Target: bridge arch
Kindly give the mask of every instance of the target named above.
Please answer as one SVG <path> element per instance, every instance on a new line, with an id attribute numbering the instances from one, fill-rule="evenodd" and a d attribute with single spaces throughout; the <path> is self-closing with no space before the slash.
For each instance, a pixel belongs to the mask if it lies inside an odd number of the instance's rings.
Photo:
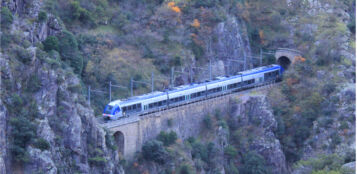
<path id="1" fill-rule="evenodd" d="M 114 140 L 118 148 L 118 152 L 120 156 L 124 156 L 125 149 L 123 148 L 125 148 L 124 145 L 125 147 L 124 135 L 121 131 L 117 131 L 112 135 L 114 136 Z"/>

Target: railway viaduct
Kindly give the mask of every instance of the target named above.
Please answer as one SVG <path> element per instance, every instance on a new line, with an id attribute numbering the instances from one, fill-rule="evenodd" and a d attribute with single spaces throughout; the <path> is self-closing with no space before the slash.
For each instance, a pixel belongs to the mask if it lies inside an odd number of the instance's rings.
<path id="1" fill-rule="evenodd" d="M 162 131 L 175 131 L 180 139 L 185 139 L 189 137 L 198 135 L 204 126 L 203 119 L 207 114 L 212 114 L 218 111 L 223 112 L 228 111 L 232 99 L 233 100 L 245 101 L 250 96 L 263 95 L 270 88 L 274 86 L 274 84 L 255 88 L 248 90 L 221 96 L 188 104 L 142 116 L 132 116 L 122 119 L 101 124 L 101 126 L 107 128 L 114 135 L 114 139 L 118 147 L 118 152 L 126 159 L 132 159 L 136 152 L 141 150 L 142 145 L 147 141 L 153 139 Z"/>
<path id="2" fill-rule="evenodd" d="M 201 123 L 203 119 L 207 114 L 211 114 L 218 110 L 223 111 L 227 111 L 232 100 L 238 99 L 242 101 L 252 95 L 264 95 L 265 92 L 274 85 L 265 86 L 226 95 L 180 106 L 142 116 L 135 115 L 115 121 L 100 124 L 101 127 L 109 129 L 113 135 L 118 148 L 119 153 L 127 159 L 131 159 L 135 154 L 135 152 L 140 151 L 143 144 L 147 141 L 153 139 L 162 131 L 175 131 L 180 139 L 185 139 L 191 136 L 197 136 L 202 128 L 203 124 Z M 284 48 L 279 48 L 273 53 L 278 64 L 282 65 L 285 69 L 295 62 L 295 58 L 302 55 L 300 51 Z"/>

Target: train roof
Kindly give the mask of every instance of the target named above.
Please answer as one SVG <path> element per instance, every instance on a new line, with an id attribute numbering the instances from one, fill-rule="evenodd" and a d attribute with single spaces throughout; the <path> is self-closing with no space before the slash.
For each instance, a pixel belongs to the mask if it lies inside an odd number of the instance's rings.
<path id="1" fill-rule="evenodd" d="M 238 77 L 251 75 L 262 72 L 270 70 L 276 69 L 281 66 L 275 64 L 271 64 L 273 65 L 264 66 L 244 71 L 240 72 L 239 75 L 229 76 L 230 77 L 221 76 L 214 78 L 217 80 L 212 80 L 207 82 L 201 83 L 193 83 L 191 84 L 178 86 L 168 91 L 163 92 L 161 91 L 156 91 L 138 96 L 131 97 L 127 99 L 123 100 L 116 100 L 109 103 L 109 105 L 124 104 L 132 103 L 137 101 L 138 100 L 150 99 L 151 98 L 166 95 L 166 92 L 170 93 L 169 94 L 185 90 L 191 89 L 197 87 L 224 81 L 233 79 Z"/>

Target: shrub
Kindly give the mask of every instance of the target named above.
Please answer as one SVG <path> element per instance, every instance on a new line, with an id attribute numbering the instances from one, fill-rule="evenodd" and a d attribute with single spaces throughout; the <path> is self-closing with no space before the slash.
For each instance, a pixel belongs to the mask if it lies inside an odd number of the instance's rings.
<path id="1" fill-rule="evenodd" d="M 28 162 L 28 155 L 26 151 L 26 147 L 32 140 L 36 135 L 36 125 L 29 120 L 29 119 L 22 115 L 18 115 L 18 116 L 11 118 L 10 117 L 11 135 L 12 140 L 11 143 L 10 150 L 14 160 L 18 162 Z"/>
<path id="2" fill-rule="evenodd" d="M 38 15 L 38 21 L 41 22 L 45 22 L 47 19 L 47 13 L 43 11 L 40 11 Z"/>
<path id="3" fill-rule="evenodd" d="M 43 41 L 44 49 L 47 53 L 48 52 L 52 50 L 54 50 L 58 51 L 59 49 L 59 42 L 57 37 L 55 36 L 49 36 Z"/>
<path id="4" fill-rule="evenodd" d="M 184 164 L 180 166 L 180 168 L 179 173 L 182 174 L 189 174 L 193 173 L 192 169 L 193 171 L 192 167 L 186 164 Z"/>
<path id="5" fill-rule="evenodd" d="M 168 146 L 175 143 L 175 142 L 177 138 L 177 134 L 173 131 L 168 132 L 170 133 L 166 133 L 162 131 L 161 131 L 157 138 L 159 141 L 163 142 L 164 147 L 165 146 Z"/>
<path id="6" fill-rule="evenodd" d="M 153 140 L 154 141 L 149 141 L 144 144 L 142 148 L 143 158 L 149 161 L 153 161 L 156 162 L 160 164 L 164 164 L 168 156 L 168 154 L 166 150 L 164 148 L 163 143 L 159 141 Z"/>
<path id="7" fill-rule="evenodd" d="M 105 138 L 105 140 L 106 146 L 113 150 L 117 150 L 119 148 L 115 145 L 114 141 L 114 137 L 112 134 L 111 136 L 108 130 L 104 130 L 106 131 Z"/>
<path id="8" fill-rule="evenodd" d="M 17 47 L 15 50 L 16 54 L 18 59 L 24 63 L 27 64 L 30 62 L 31 62 L 33 54 L 32 56 L 31 52 L 21 47 Z"/>
<path id="9" fill-rule="evenodd" d="M 232 174 L 239 174 L 239 171 L 238 170 L 233 162 L 231 162 L 228 169 L 227 168 L 227 173 Z"/>
<path id="10" fill-rule="evenodd" d="M 168 127 L 172 127 L 173 123 L 173 120 L 172 119 L 168 119 L 167 122 Z"/>
<path id="11" fill-rule="evenodd" d="M 91 165 L 94 165 L 101 166 L 105 164 L 107 162 L 105 158 L 99 156 L 95 156 L 97 157 L 89 158 L 88 160 Z"/>
<path id="12" fill-rule="evenodd" d="M 41 138 L 37 139 L 37 140 L 34 145 L 35 147 L 42 150 L 43 152 L 43 150 L 47 150 L 50 149 L 50 145 L 47 140 L 43 139 L 44 138 Z"/>
<path id="13" fill-rule="evenodd" d="M 250 174 L 266 174 L 270 173 L 270 170 L 266 165 L 265 159 L 260 155 L 254 151 L 251 151 L 243 155 L 243 164 L 240 170 L 241 173 Z"/>
<path id="14" fill-rule="evenodd" d="M 79 83 L 78 85 L 74 85 L 68 86 L 68 90 L 73 93 L 81 93 L 82 89 L 81 85 Z"/>
<path id="15" fill-rule="evenodd" d="M 1 37 L 1 45 L 2 49 L 7 48 L 8 48 L 11 43 L 12 43 L 13 37 L 11 34 L 4 32 L 2 33 L 0 39 Z"/>
<path id="16" fill-rule="evenodd" d="M 13 21 L 13 16 L 9 9 L 6 7 L 2 7 L 1 10 L 1 28 L 4 29 L 8 29 L 12 23 Z"/>
<path id="17" fill-rule="evenodd" d="M 211 117 L 209 116 L 211 115 L 206 115 L 203 119 L 203 121 L 205 128 L 210 129 L 212 129 L 213 126 Z"/>
<path id="18" fill-rule="evenodd" d="M 238 152 L 236 148 L 230 145 L 229 144 L 226 148 L 225 146 L 224 153 L 224 154 L 230 158 L 231 159 L 232 159 L 238 155 Z"/>
<path id="19" fill-rule="evenodd" d="M 72 33 L 68 31 L 63 31 L 59 37 L 59 51 L 64 61 L 69 62 L 70 66 L 74 68 L 74 72 L 78 74 L 79 74 L 82 72 L 83 66 L 83 58 L 80 54 L 78 50 L 78 44 L 76 39 Z"/>
<path id="20" fill-rule="evenodd" d="M 41 87 L 42 86 L 41 81 L 38 77 L 37 75 L 32 75 L 29 80 L 27 87 L 27 91 L 30 92 L 34 93 L 35 92 L 39 91 L 39 90 Z"/>

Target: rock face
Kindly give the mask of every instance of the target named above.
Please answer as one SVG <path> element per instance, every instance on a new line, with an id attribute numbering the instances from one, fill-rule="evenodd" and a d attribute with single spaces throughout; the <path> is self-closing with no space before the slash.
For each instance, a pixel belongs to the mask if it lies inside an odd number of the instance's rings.
<path id="1" fill-rule="evenodd" d="M 246 99 L 240 104 L 238 106 L 234 114 L 235 115 L 234 120 L 238 123 L 237 127 L 243 127 L 247 128 L 252 126 L 254 130 L 254 136 L 251 142 L 248 146 L 246 150 L 253 150 L 257 152 L 265 158 L 267 165 L 271 166 L 272 173 L 283 174 L 287 172 L 287 169 L 285 160 L 285 156 L 282 150 L 280 142 L 274 134 L 274 132 L 277 128 L 277 122 L 274 117 L 270 108 L 264 96 L 260 96 L 256 97 L 250 97 Z"/>
<path id="2" fill-rule="evenodd" d="M 14 18 L 15 20 L 11 32 L 18 31 L 23 31 L 24 37 L 32 43 L 34 43 L 45 40 L 47 36 L 59 34 L 64 28 L 62 21 L 58 18 L 51 14 L 46 14 L 48 18 L 44 21 L 39 21 L 29 22 L 30 19 L 37 19 L 43 5 L 43 0 L 33 0 L 29 1 L 21 0 L 14 0 L 12 1 L 2 1 L 2 6 L 8 7 L 14 14 L 18 14 L 19 16 Z"/>
<path id="3" fill-rule="evenodd" d="M 7 128 L 6 121 L 6 109 L 3 104 L 2 100 L 0 98 L 0 174 L 5 174 L 6 172 L 6 159 L 7 153 L 6 148 L 7 150 L 6 137 L 6 126 Z"/>
<path id="4" fill-rule="evenodd" d="M 234 59 L 244 61 L 244 57 L 247 59 L 247 63 L 246 68 L 250 67 L 250 61 L 251 51 L 247 32 L 246 27 L 243 22 L 239 21 L 236 17 L 229 16 L 227 22 L 222 22 L 218 24 L 214 31 L 213 37 L 217 37 L 217 42 L 211 41 L 212 45 L 208 46 L 209 51 L 212 55 L 220 60 L 227 61 L 227 59 Z M 228 71 L 243 71 L 243 65 L 236 62 L 228 62 L 225 64 L 236 64 L 237 66 L 232 66 L 231 70 L 226 69 L 226 72 L 229 73 Z M 238 64 L 241 67 L 237 68 Z"/>

